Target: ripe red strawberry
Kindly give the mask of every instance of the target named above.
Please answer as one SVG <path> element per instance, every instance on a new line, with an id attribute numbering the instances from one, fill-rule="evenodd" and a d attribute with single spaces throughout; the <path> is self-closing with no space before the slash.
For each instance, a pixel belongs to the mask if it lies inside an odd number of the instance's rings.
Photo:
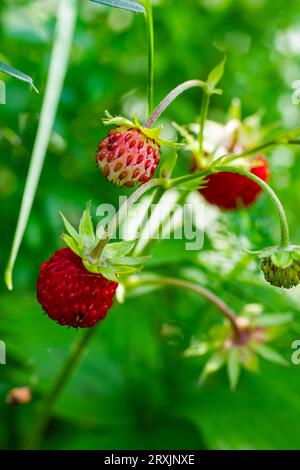
<path id="1" fill-rule="evenodd" d="M 122 187 L 130 187 L 147 182 L 154 175 L 156 168 L 160 161 L 159 152 L 160 146 L 155 140 L 148 137 L 138 128 L 128 128 L 120 126 L 110 130 L 107 137 L 103 138 L 99 145 L 96 160 L 104 175 L 110 182 Z"/>
<path id="2" fill-rule="evenodd" d="M 259 185 L 246 177 L 235 173 L 222 172 L 213 174 L 208 177 L 206 186 L 200 189 L 201 193 L 208 202 L 226 210 L 234 210 L 241 206 L 247 207 L 254 203 L 262 189 Z M 264 181 L 267 181 L 269 177 L 269 168 L 267 160 L 263 156 L 259 156 L 252 160 L 253 165 L 250 171 Z"/>
<path id="3" fill-rule="evenodd" d="M 55 252 L 51 258 L 42 264 L 37 284 L 37 299 L 48 316 L 60 324 L 75 327 L 85 328 L 94 326 L 98 322 L 106 317 L 107 312 L 112 305 L 112 301 L 118 284 L 108 280 L 100 274 L 94 274 L 87 271 L 82 262 L 81 258 L 68 248 L 64 248 Z"/>

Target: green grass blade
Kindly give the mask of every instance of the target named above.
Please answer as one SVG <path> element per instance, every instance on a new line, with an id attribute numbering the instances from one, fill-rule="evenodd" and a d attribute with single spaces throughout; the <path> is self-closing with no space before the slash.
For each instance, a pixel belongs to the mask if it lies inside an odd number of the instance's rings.
<path id="1" fill-rule="evenodd" d="M 23 237 L 31 210 L 43 166 L 61 94 L 68 64 L 77 14 L 77 0 L 61 0 L 58 7 L 56 28 L 49 69 L 49 71 L 39 124 L 27 177 L 20 210 L 17 225 L 9 258 L 5 273 L 5 281 L 7 286 L 10 291 L 13 287 L 12 276 L 14 266 Z"/>
<path id="2" fill-rule="evenodd" d="M 33 79 L 29 76 L 18 70 L 8 65 L 1 61 L 0 62 L 0 72 L 2 72 L 12 77 L 16 78 L 20 80 L 28 83 L 34 90 L 34 91 L 38 93 L 38 91 L 34 84 Z"/>
<path id="3" fill-rule="evenodd" d="M 140 4 L 134 1 L 128 0 L 90 0 L 96 3 L 98 3 L 107 6 L 119 8 L 125 10 L 131 11 L 137 13 L 145 13 L 145 11 L 144 7 Z"/>

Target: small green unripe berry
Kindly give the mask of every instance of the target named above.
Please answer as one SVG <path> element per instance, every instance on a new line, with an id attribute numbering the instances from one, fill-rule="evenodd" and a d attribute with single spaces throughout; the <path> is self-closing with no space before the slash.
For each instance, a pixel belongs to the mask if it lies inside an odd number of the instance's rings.
<path id="1" fill-rule="evenodd" d="M 266 281 L 275 286 L 284 288 L 288 289 L 294 287 L 298 285 L 300 281 L 300 262 L 293 260 L 289 267 L 283 268 L 278 267 L 272 262 L 271 258 L 267 257 L 262 260 L 261 268 L 264 274 Z"/>

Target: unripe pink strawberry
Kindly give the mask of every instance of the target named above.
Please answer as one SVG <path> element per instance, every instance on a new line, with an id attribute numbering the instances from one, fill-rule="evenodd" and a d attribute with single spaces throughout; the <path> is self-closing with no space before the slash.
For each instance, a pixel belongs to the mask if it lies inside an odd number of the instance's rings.
<path id="1" fill-rule="evenodd" d="M 146 183 L 153 176 L 160 161 L 159 151 L 160 145 L 137 128 L 127 128 L 123 125 L 109 131 L 108 136 L 102 139 L 99 145 L 96 157 L 97 163 L 107 180 L 120 187 L 131 187 L 138 184 Z"/>

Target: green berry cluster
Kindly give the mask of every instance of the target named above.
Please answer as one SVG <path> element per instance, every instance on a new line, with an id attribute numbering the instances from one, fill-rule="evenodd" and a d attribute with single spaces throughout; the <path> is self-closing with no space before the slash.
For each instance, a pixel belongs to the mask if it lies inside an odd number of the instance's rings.
<path id="1" fill-rule="evenodd" d="M 268 256 L 267 258 L 263 258 L 261 266 L 266 281 L 275 286 L 289 289 L 298 285 L 300 281 L 300 261 L 294 260 L 289 266 L 284 268 L 276 266 Z"/>

